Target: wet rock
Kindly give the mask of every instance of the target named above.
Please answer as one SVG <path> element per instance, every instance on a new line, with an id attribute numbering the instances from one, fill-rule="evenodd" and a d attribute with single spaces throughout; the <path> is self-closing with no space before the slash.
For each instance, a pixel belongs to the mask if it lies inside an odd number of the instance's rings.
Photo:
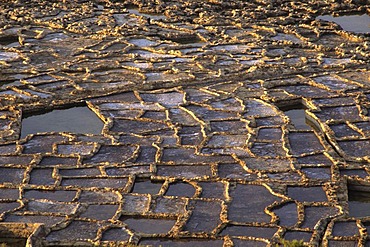
<path id="1" fill-rule="evenodd" d="M 40 168 L 35 168 L 31 171 L 30 175 L 29 184 L 42 185 L 54 185 L 56 181 L 56 180 L 53 176 L 54 169 L 50 168 L 38 169 Z"/>
<path id="2" fill-rule="evenodd" d="M 326 219 L 326 218 L 335 216 L 338 212 L 338 209 L 331 207 L 323 207 L 317 206 L 319 207 L 305 207 L 305 218 L 303 222 L 302 227 L 314 229 L 312 228 L 315 228 L 321 219 Z"/>
<path id="3" fill-rule="evenodd" d="M 72 221 L 67 227 L 60 230 L 53 231 L 49 234 L 47 235 L 46 239 L 51 242 L 55 242 L 57 243 L 61 242 L 76 241 L 76 239 L 89 239 L 91 240 L 95 238 L 97 234 L 98 229 L 102 226 L 98 224 L 90 222 L 80 221 Z M 84 237 L 82 238 L 77 237 L 79 236 L 81 232 L 84 232 Z"/>
<path id="4" fill-rule="evenodd" d="M 256 227 L 248 226 L 230 225 L 225 228 L 221 233 L 222 236 L 228 235 L 231 236 L 248 236 L 258 238 L 262 238 L 269 239 L 277 232 L 278 228 L 272 227 Z"/>
<path id="5" fill-rule="evenodd" d="M 71 202 L 75 197 L 77 193 L 76 191 L 71 190 L 67 191 L 63 190 L 26 190 L 24 193 L 24 197 L 28 199 L 44 199 L 52 201 L 67 202 Z"/>
<path id="6" fill-rule="evenodd" d="M 318 187 L 293 187 L 289 186 L 287 189 L 287 194 L 289 197 L 298 201 L 305 202 L 311 202 L 318 201 L 316 202 L 328 201 L 327 196 L 325 192 L 322 187 L 316 186 Z"/>
<path id="7" fill-rule="evenodd" d="M 236 188 L 232 189 L 229 193 L 232 201 L 229 207 L 228 219 L 237 222 L 243 223 L 260 222 L 258 223 L 266 222 L 266 223 L 270 222 L 271 218 L 268 214 L 265 213 L 264 209 L 271 204 L 276 201 L 281 199 L 271 194 L 265 187 L 256 185 L 249 185 L 237 184 Z M 245 201 L 244 198 L 253 198 L 253 200 Z"/>
<path id="8" fill-rule="evenodd" d="M 127 183 L 127 178 L 63 178 L 61 184 L 62 186 L 77 187 L 75 188 L 83 187 L 88 188 L 92 187 L 97 188 L 109 188 L 120 189 L 124 189 Z"/>
<path id="9" fill-rule="evenodd" d="M 126 224 L 127 224 L 128 228 L 134 231 L 134 232 L 148 234 L 164 234 L 169 232 L 172 228 L 176 222 L 176 220 L 161 219 L 139 218 L 129 218 L 122 221 Z"/>
<path id="10" fill-rule="evenodd" d="M 295 225 L 298 221 L 298 211 L 297 206 L 295 203 L 291 202 L 292 203 L 287 203 L 273 210 L 272 210 L 279 218 L 279 224 L 280 226 L 291 227 Z"/>
<path id="11" fill-rule="evenodd" d="M 183 231 L 196 232 L 210 232 L 214 230 L 221 222 L 220 216 L 221 212 L 221 207 L 220 203 L 216 202 L 210 202 L 198 200 L 191 200 L 188 206 L 189 209 L 193 209 L 190 217 L 184 226 Z"/>
<path id="12" fill-rule="evenodd" d="M 85 218 L 97 220 L 108 220 L 112 218 L 117 212 L 119 205 L 108 205 L 100 204 L 98 205 L 89 205 L 87 208 L 83 213 L 78 216 L 81 218 Z"/>
<path id="13" fill-rule="evenodd" d="M 31 237 L 44 245 L 123 245 L 127 244 L 177 246 L 272 246 L 280 240 L 304 239 L 306 246 L 366 245 L 368 226 L 366 193 L 357 190 L 367 190 L 368 168 L 369 111 L 370 107 L 369 38 L 367 34 L 343 30 L 338 24 L 322 20 L 322 15 L 333 13 L 333 21 L 355 14 L 364 14 L 369 5 L 366 1 L 331 1 L 301 2 L 261 1 L 170 1 L 117 1 L 113 3 L 88 1 L 43 2 L 34 0 L 3 3 L 0 7 L 0 120 L 0 209 L 4 223 L 4 228 L 13 231 L 23 222 L 33 227 L 40 223 L 46 223 L 46 233 Z M 98 131 L 91 129 L 93 123 L 83 114 L 68 114 L 61 120 L 42 118 L 35 132 L 27 132 L 28 116 L 46 109 L 73 109 L 82 106 L 100 123 Z M 81 129 L 54 129 L 63 121 L 71 128 L 76 119 Z"/>

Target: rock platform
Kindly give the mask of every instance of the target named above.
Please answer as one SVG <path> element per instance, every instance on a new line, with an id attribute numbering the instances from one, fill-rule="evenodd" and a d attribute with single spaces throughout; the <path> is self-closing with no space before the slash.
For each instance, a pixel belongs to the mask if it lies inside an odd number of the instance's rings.
<path id="1" fill-rule="evenodd" d="M 370 207 L 370 68 L 370 35 L 343 30 L 340 25 L 317 18 L 324 15 L 370 14 L 369 1 L 264 1 L 183 0 L 69 1 L 18 1 L 0 2 L 0 241 L 31 246 L 123 246 L 128 245 L 157 246 L 274 246 L 300 239 L 307 246 L 369 246 Z M 74 106 L 86 106 L 105 124 L 99 134 L 64 131 L 40 132 L 22 135 L 26 118 L 56 109 L 66 109 Z"/>

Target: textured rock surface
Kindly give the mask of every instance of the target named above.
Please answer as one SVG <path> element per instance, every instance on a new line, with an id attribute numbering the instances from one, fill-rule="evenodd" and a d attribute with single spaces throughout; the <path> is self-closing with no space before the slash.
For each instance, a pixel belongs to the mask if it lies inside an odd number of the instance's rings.
<path id="1" fill-rule="evenodd" d="M 370 242 L 368 235 L 370 223 L 364 212 L 351 213 L 358 200 L 368 200 L 369 186 L 370 101 L 369 34 L 347 32 L 337 24 L 319 19 L 319 15 L 370 14 L 370 4 L 366 1 L 232 1 L 142 1 L 138 0 L 46 1 L 2 1 L 0 8 L 0 234 L 13 241 L 28 238 L 35 246 L 88 245 L 117 246 L 127 244 L 162 246 L 274 246 L 282 240 L 303 239 L 309 246 L 364 246 Z M 22 119 L 56 109 L 65 109 L 73 106 L 87 106 L 104 124 L 100 134 L 87 132 L 89 122 L 83 121 L 83 133 L 48 131 L 21 136 Z M 299 110 L 302 119 L 294 119 L 289 109 Z"/>

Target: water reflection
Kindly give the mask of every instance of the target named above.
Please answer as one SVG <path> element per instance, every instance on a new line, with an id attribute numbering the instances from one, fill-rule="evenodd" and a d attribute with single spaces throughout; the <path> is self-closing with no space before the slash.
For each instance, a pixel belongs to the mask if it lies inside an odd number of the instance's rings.
<path id="1" fill-rule="evenodd" d="M 84 106 L 85 107 L 76 107 L 67 109 L 55 110 L 39 115 L 35 115 L 26 117 L 22 120 L 21 137 L 22 138 L 26 137 L 29 134 L 34 134 L 42 132 L 68 132 L 84 134 L 100 134 L 103 127 L 103 123 L 88 107 Z"/>
<path id="2" fill-rule="evenodd" d="M 348 183 L 348 200 L 349 212 L 349 216 L 354 217 L 369 217 L 370 215 L 370 191 L 368 186 L 362 185 L 355 183 L 354 184 L 350 183 L 349 185 Z"/>
<path id="3" fill-rule="evenodd" d="M 370 16 L 366 14 L 362 14 L 364 15 L 348 15 L 335 17 L 328 15 L 324 15 L 316 18 L 322 20 L 327 21 L 334 22 L 341 26 L 343 30 L 356 33 L 370 33 Z"/>
<path id="4" fill-rule="evenodd" d="M 284 111 L 284 114 L 288 116 L 291 122 L 294 126 L 296 129 L 303 130 L 312 130 L 312 128 L 308 125 L 306 121 L 305 110 L 303 109 L 294 109 L 290 110 Z"/>

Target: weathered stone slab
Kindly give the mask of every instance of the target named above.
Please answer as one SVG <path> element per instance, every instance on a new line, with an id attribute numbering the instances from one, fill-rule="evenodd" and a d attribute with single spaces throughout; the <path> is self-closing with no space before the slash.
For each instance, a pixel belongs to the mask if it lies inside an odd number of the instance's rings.
<path id="1" fill-rule="evenodd" d="M 164 148 L 163 150 L 162 159 L 160 159 L 164 162 L 174 162 L 182 164 L 198 164 L 204 162 L 210 163 L 215 162 L 232 162 L 234 161 L 232 157 L 224 155 L 211 156 L 203 155 L 196 155 L 195 152 L 197 150 L 190 148 Z"/>
<path id="2" fill-rule="evenodd" d="M 186 106 L 186 109 L 195 114 L 196 117 L 197 115 L 197 118 L 207 121 L 211 121 L 224 120 L 236 119 L 238 118 L 236 113 L 232 112 L 227 112 L 216 110 L 212 110 L 205 107 L 203 107 L 195 105 L 188 105 L 190 106 Z"/>
<path id="3" fill-rule="evenodd" d="M 167 129 L 169 128 L 166 123 L 160 122 L 149 121 L 139 120 L 133 120 L 119 119 L 115 119 L 114 122 L 113 126 L 110 130 L 111 132 L 124 133 L 144 134 L 160 130 Z"/>
<path id="4" fill-rule="evenodd" d="M 220 247 L 224 246 L 224 241 L 220 239 L 221 240 L 214 240 L 204 239 L 194 238 L 174 239 L 154 239 L 144 238 L 138 243 L 141 245 L 151 245 L 155 246 L 172 247 L 191 247 L 195 246 L 214 247 Z"/>
<path id="5" fill-rule="evenodd" d="M 120 201 L 120 197 L 119 194 L 112 192 L 104 191 L 106 192 L 90 191 L 82 191 L 80 195 L 79 194 L 78 202 L 87 203 L 107 203 L 118 202 Z"/>
<path id="6" fill-rule="evenodd" d="M 84 177 L 93 176 L 97 176 L 101 175 L 101 171 L 96 167 L 91 167 L 93 168 L 87 168 L 63 169 L 58 169 L 58 172 L 60 176 L 65 177 Z"/>
<path id="7" fill-rule="evenodd" d="M 157 102 L 162 105 L 169 108 L 174 107 L 175 107 L 184 103 L 185 94 L 178 92 L 167 92 L 165 93 L 156 93 L 150 94 L 140 93 L 140 97 L 146 102 Z"/>
<path id="8" fill-rule="evenodd" d="M 53 179 L 53 173 L 54 169 L 52 168 L 33 168 L 30 174 L 29 184 L 42 185 L 54 185 L 56 181 L 54 177 Z"/>
<path id="9" fill-rule="evenodd" d="M 124 177 L 125 178 L 63 178 L 61 182 L 61 186 L 67 186 L 79 188 L 107 188 L 120 189 L 124 189 L 127 183 L 128 179 Z"/>
<path id="10" fill-rule="evenodd" d="M 315 206 L 309 206 L 305 207 L 305 215 L 304 220 L 302 224 L 302 227 L 314 229 L 315 225 L 319 223 L 319 220 L 327 218 L 336 215 L 339 211 L 338 209 L 333 207 Z"/>
<path id="11" fill-rule="evenodd" d="M 279 224 L 280 226 L 291 227 L 295 225 L 298 221 L 298 210 L 297 205 L 293 202 L 288 202 L 290 203 L 283 204 L 283 205 L 273 209 L 272 211 L 279 217 Z"/>
<path id="12" fill-rule="evenodd" d="M 221 204 L 216 201 L 212 201 L 191 200 L 188 206 L 188 209 L 192 210 L 192 214 L 184 226 L 183 231 L 188 231 L 193 233 L 196 232 L 210 232 L 214 230 L 221 222 L 220 216 L 221 212 Z"/>
<path id="13" fill-rule="evenodd" d="M 244 147 L 246 144 L 248 136 L 246 135 L 221 135 L 215 134 L 209 139 L 206 145 L 208 147 L 222 148 L 227 147 Z"/>
<path id="14" fill-rule="evenodd" d="M 334 132 L 335 137 L 338 138 L 348 137 L 352 136 L 357 137 L 361 137 L 361 134 L 348 126 L 347 124 L 335 124 L 331 125 L 330 126 L 330 130 L 331 128 Z"/>
<path id="15" fill-rule="evenodd" d="M 38 165 L 41 166 L 77 166 L 78 162 L 78 158 L 61 157 L 53 156 L 44 156 L 41 161 Z"/>
<path id="16" fill-rule="evenodd" d="M 298 132 L 296 133 L 289 133 L 289 140 L 291 149 L 291 153 L 294 155 L 301 155 L 307 153 L 317 152 L 326 150 L 324 148 L 320 141 L 314 133 L 315 132 Z"/>
<path id="17" fill-rule="evenodd" d="M 219 164 L 218 167 L 218 175 L 220 178 L 235 179 L 240 179 L 253 180 L 257 179 L 257 176 L 258 175 L 247 172 L 240 164 L 232 163 L 227 163 L 223 164 Z"/>
<path id="18" fill-rule="evenodd" d="M 136 147 L 135 146 L 113 145 L 103 145 L 99 150 L 99 151 L 90 158 L 85 159 L 83 162 L 86 164 L 107 163 L 105 162 L 114 163 L 121 163 L 131 158 L 134 153 L 136 149 Z"/>
<path id="19" fill-rule="evenodd" d="M 193 197 L 195 193 L 195 189 L 191 184 L 185 183 L 171 183 L 168 188 L 165 194 L 167 196 L 187 197 Z"/>
<path id="20" fill-rule="evenodd" d="M 178 134 L 181 139 L 181 145 L 200 145 L 200 144 L 203 139 L 203 134 L 202 134 L 200 126 L 186 126 L 182 127 L 178 133 Z"/>
<path id="21" fill-rule="evenodd" d="M 127 224 L 128 228 L 134 231 L 134 232 L 148 234 L 165 234 L 169 232 L 172 228 L 176 222 L 176 220 L 153 218 L 130 218 L 126 219 L 120 219 L 126 224 Z"/>
<path id="22" fill-rule="evenodd" d="M 119 167 L 110 167 L 106 168 L 106 172 L 108 176 L 119 176 L 138 175 L 152 175 L 152 173 L 149 165 L 140 165 L 138 166 Z"/>
<path id="23" fill-rule="evenodd" d="M 353 122 L 362 121 L 359 110 L 357 106 L 340 106 L 336 107 L 322 107 L 320 112 L 314 114 L 323 121 L 331 120 L 331 119 L 344 121 L 348 121 Z"/>
<path id="24" fill-rule="evenodd" d="M 70 202 L 76 197 L 77 193 L 77 191 L 73 190 L 25 190 L 24 195 L 25 198 L 30 199 L 44 199 L 52 201 L 66 202 Z"/>
<path id="25" fill-rule="evenodd" d="M 0 191 L 0 200 L 16 200 L 20 198 L 20 193 L 19 189 L 13 189 L 5 188 L 1 188 Z"/>
<path id="26" fill-rule="evenodd" d="M 269 223 L 272 217 L 265 213 L 265 208 L 271 204 L 276 201 L 280 201 L 280 198 L 273 195 L 263 186 L 257 185 L 251 185 L 237 184 L 235 188 L 230 188 L 229 194 L 232 199 L 231 203 L 228 209 L 228 219 L 236 222 L 245 223 L 250 223 L 255 222 L 264 223 L 262 222 Z M 250 198 L 246 202 L 245 198 Z"/>
<path id="27" fill-rule="evenodd" d="M 291 169 L 291 160 L 287 159 L 259 158 L 245 157 L 239 157 L 246 165 L 249 169 L 254 170 L 278 171 L 286 171 Z"/>
<path id="28" fill-rule="evenodd" d="M 132 190 L 132 193 L 145 194 L 154 194 L 152 195 L 158 194 L 160 190 L 163 185 L 163 183 L 159 182 L 155 182 L 148 180 L 139 181 L 135 180 L 134 186 Z"/>
<path id="29" fill-rule="evenodd" d="M 256 227 L 251 226 L 233 225 L 229 225 L 222 231 L 220 235 L 225 236 L 227 235 L 232 236 L 242 236 L 253 237 L 258 238 L 271 239 L 273 235 L 277 232 L 278 228 L 274 227 L 260 227 L 256 226 Z"/>
<path id="30" fill-rule="evenodd" d="M 305 174 L 307 178 L 311 179 L 326 180 L 330 180 L 331 178 L 331 169 L 329 168 L 318 168 L 309 167 L 305 168 L 302 168 L 301 171 Z"/>
<path id="31" fill-rule="evenodd" d="M 78 216 L 81 218 L 86 218 L 96 220 L 108 220 L 112 218 L 116 214 L 119 207 L 119 205 L 112 205 L 106 204 L 108 205 L 102 204 L 98 204 L 96 205 L 89 205 L 87 209 L 83 213 Z"/>
<path id="32" fill-rule="evenodd" d="M 278 143 L 260 142 L 254 142 L 252 148 L 250 149 L 253 154 L 260 157 L 273 157 L 277 158 L 281 157 L 285 157 L 287 154 L 286 150 L 283 147 L 282 143 Z"/>
<path id="33" fill-rule="evenodd" d="M 17 184 L 21 184 L 24 178 L 25 173 L 25 169 L 12 168 L 8 167 L 0 167 L 0 184 L 8 183 Z"/>
<path id="34" fill-rule="evenodd" d="M 359 236 L 360 232 L 359 233 L 359 229 L 355 221 L 344 221 L 342 222 L 338 221 L 337 223 L 336 221 L 332 230 L 332 236 Z"/>
<path id="35" fill-rule="evenodd" d="M 262 128 L 258 130 L 257 141 L 277 141 L 282 140 L 282 133 L 283 135 L 281 128 Z"/>
<path id="36" fill-rule="evenodd" d="M 156 175 L 160 177 L 174 177 L 183 178 L 181 177 L 190 178 L 211 177 L 212 175 L 211 167 L 208 165 L 157 165 L 157 171 Z"/>
<path id="37" fill-rule="evenodd" d="M 356 177 L 363 178 L 363 179 L 367 177 L 368 176 L 370 175 L 363 169 L 341 169 L 340 172 L 341 175 L 343 176 Z"/>
<path id="38" fill-rule="evenodd" d="M 79 239 L 81 240 L 83 239 L 88 240 L 88 239 L 92 240 L 92 239 L 96 238 L 98 229 L 103 225 L 101 225 L 96 223 L 84 221 L 72 221 L 67 227 L 60 230 L 53 231 L 49 234 L 46 237 L 47 240 L 51 242 L 74 242 Z M 81 232 L 83 232 L 84 233 L 82 237 L 81 236 Z"/>
<path id="39" fill-rule="evenodd" d="M 201 197 L 204 198 L 215 198 L 223 200 L 225 199 L 226 187 L 224 183 L 218 182 L 199 182 L 198 185 L 201 186 L 202 190 Z"/>
<path id="40" fill-rule="evenodd" d="M 149 197 L 146 195 L 134 195 L 126 194 L 124 195 L 123 196 L 123 203 L 122 210 L 123 212 L 139 214 L 147 212 L 149 210 L 149 206 L 150 202 Z"/>
<path id="41" fill-rule="evenodd" d="M 157 148 L 150 146 L 140 146 L 139 153 L 137 158 L 135 161 L 135 163 L 144 164 L 151 164 L 156 162 Z"/>
<path id="42" fill-rule="evenodd" d="M 29 165 L 33 162 L 34 158 L 33 156 L 0 156 L 0 165 Z"/>
<path id="43" fill-rule="evenodd" d="M 31 212 L 35 212 L 35 213 L 39 212 L 50 213 L 61 214 L 70 215 L 75 213 L 78 208 L 79 205 L 76 203 L 65 203 L 45 201 L 46 200 L 40 199 L 42 200 L 32 200 L 28 201 L 27 205 L 25 210 Z"/>
<path id="44" fill-rule="evenodd" d="M 326 156 L 323 154 L 313 154 L 315 155 L 310 155 L 299 157 L 296 158 L 298 164 L 323 165 L 328 165 L 328 166 L 332 165 L 332 161 Z"/>
<path id="45" fill-rule="evenodd" d="M 155 213 L 164 213 L 172 215 L 176 215 L 185 213 L 186 209 L 186 200 L 182 198 L 176 198 L 162 197 L 158 197 L 153 200 L 151 205 L 150 207 L 152 212 Z"/>
<path id="46" fill-rule="evenodd" d="M 40 135 L 34 135 L 27 143 L 23 144 L 23 153 L 27 154 L 44 153 L 51 153 L 53 148 L 53 144 L 56 143 L 66 141 L 68 140 L 68 137 L 59 135 L 48 135 L 50 136 L 44 135 L 46 136 Z"/>
<path id="47" fill-rule="evenodd" d="M 284 239 L 291 241 L 296 240 L 303 240 L 305 242 L 310 242 L 310 240 L 312 236 L 312 232 L 296 231 L 287 231 L 284 235 Z"/>
<path id="48" fill-rule="evenodd" d="M 57 146 L 57 151 L 59 154 L 70 155 L 76 154 L 81 155 L 88 155 L 94 151 L 95 146 L 91 144 L 60 144 L 58 145 Z"/>
<path id="49" fill-rule="evenodd" d="M 231 134 L 248 133 L 248 130 L 246 129 L 247 123 L 245 122 L 235 120 L 229 121 L 225 120 L 227 121 L 211 121 L 210 124 L 211 129 L 213 132 L 226 133 Z"/>
<path id="50" fill-rule="evenodd" d="M 350 141 L 342 141 L 338 142 L 339 145 L 346 155 L 357 158 L 362 158 L 366 156 L 370 156 L 370 151 L 368 148 L 370 144 L 370 140 L 352 140 Z"/>
<path id="51" fill-rule="evenodd" d="M 309 187 L 298 187 L 288 186 L 287 189 L 287 196 L 295 200 L 302 202 L 319 202 L 328 201 L 327 196 L 325 192 L 322 187 L 317 186 Z"/>
<path id="52" fill-rule="evenodd" d="M 0 145 L 0 155 L 7 155 L 16 153 L 17 149 L 17 145 L 13 144 L 10 144 L 6 145 Z"/>
<path id="53" fill-rule="evenodd" d="M 239 239 L 235 239 L 237 238 L 233 239 L 232 240 L 235 247 L 266 247 L 268 244 L 264 242 L 260 241 L 249 240 Z"/>
<path id="54" fill-rule="evenodd" d="M 21 207 L 21 204 L 18 202 L 5 203 L 7 202 L 3 203 L 0 203 L 0 214 L 2 214 L 6 212 L 12 211 L 16 209 Z"/>
<path id="55" fill-rule="evenodd" d="M 55 226 L 55 225 L 63 222 L 66 221 L 66 217 L 56 216 L 33 215 L 20 215 L 10 214 L 5 218 L 4 222 L 15 222 L 34 223 L 39 223 L 44 224 L 45 227 L 48 228 Z"/>
<path id="56" fill-rule="evenodd" d="M 125 228 L 110 228 L 104 232 L 101 240 L 104 241 L 127 241 L 129 240 L 131 236 L 127 231 Z"/>

